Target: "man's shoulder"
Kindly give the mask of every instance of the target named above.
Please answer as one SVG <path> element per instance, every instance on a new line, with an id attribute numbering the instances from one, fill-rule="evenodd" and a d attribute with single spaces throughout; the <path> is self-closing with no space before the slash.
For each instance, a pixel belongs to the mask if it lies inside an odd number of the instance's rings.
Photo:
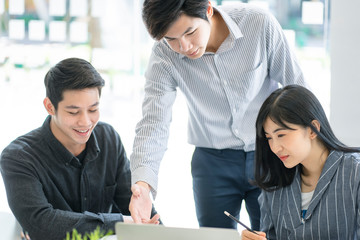
<path id="1" fill-rule="evenodd" d="M 269 10 L 264 7 L 256 6 L 258 5 L 253 4 L 238 2 L 233 2 L 235 3 L 223 5 L 218 7 L 218 8 L 227 13 L 247 14 L 268 14 L 270 13 Z"/>
<path id="2" fill-rule="evenodd" d="M 10 156 L 14 157 L 18 155 L 20 153 L 28 153 L 35 152 L 38 148 L 34 146 L 43 146 L 42 142 L 44 141 L 44 137 L 42 133 L 41 132 L 41 128 L 38 128 L 18 137 L 14 140 L 6 147 L 3 150 L 1 154 L 1 160 L 5 159 L 7 157 L 5 156 Z"/>
<path id="3" fill-rule="evenodd" d="M 257 6 L 253 4 L 245 3 L 240 3 L 235 3 L 227 5 L 221 6 L 218 8 L 227 14 L 236 22 L 240 22 L 240 20 L 246 20 L 253 21 L 253 18 L 259 19 L 267 19 L 271 14 L 267 9 Z"/>
<path id="4" fill-rule="evenodd" d="M 105 122 L 99 121 L 93 131 L 97 136 L 98 137 L 102 137 L 106 136 L 111 137 L 109 138 L 115 137 L 119 135 L 117 131 L 115 129 L 111 124 Z"/>
<path id="5" fill-rule="evenodd" d="M 94 129 L 94 130 L 108 132 L 116 132 L 116 131 L 112 125 L 108 123 L 100 121 L 99 121 Z"/>

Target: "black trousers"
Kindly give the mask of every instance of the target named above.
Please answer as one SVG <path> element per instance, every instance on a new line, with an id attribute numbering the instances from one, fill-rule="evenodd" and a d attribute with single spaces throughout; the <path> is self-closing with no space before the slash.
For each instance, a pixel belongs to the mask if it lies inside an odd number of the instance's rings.
<path id="1" fill-rule="evenodd" d="M 196 147 L 193 154 L 191 166 L 193 181 L 193 190 L 195 202 L 197 218 L 199 222 L 200 227 L 204 227 L 237 228 L 237 223 L 225 215 L 224 210 L 238 218 L 242 202 L 244 199 L 246 207 L 250 220 L 252 229 L 259 230 L 260 226 L 260 210 L 258 201 L 258 197 L 261 190 L 248 182 L 254 179 L 254 152 L 245 152 L 241 150 L 226 149 L 222 150 Z"/>

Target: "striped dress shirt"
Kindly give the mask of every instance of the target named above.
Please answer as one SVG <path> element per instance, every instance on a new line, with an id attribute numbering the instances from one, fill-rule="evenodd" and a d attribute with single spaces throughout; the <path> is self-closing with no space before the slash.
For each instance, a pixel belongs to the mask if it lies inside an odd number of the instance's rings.
<path id="1" fill-rule="evenodd" d="M 131 157 L 132 183 L 139 181 L 148 182 L 156 195 L 158 169 L 162 158 L 166 150 L 172 113 L 171 109 L 175 100 L 177 89 L 180 89 L 186 98 L 189 116 L 188 123 L 188 142 L 194 146 L 218 149 L 242 149 L 246 151 L 254 151 L 255 133 L 255 122 L 259 108 L 263 102 L 279 85 L 297 84 L 304 85 L 303 75 L 293 53 L 288 45 L 281 27 L 274 17 L 266 11 L 246 4 L 238 4 L 216 8 L 223 18 L 228 26 L 230 33 L 215 53 L 207 52 L 201 57 L 197 59 L 190 59 L 172 50 L 164 40 L 159 41 L 154 44 L 146 73 L 145 94 L 143 105 L 143 117 L 136 127 L 136 134 Z"/>
<path id="2" fill-rule="evenodd" d="M 360 194 L 360 154 L 356 153 L 351 154 L 342 152 L 332 151 L 329 156 L 324 166 L 309 206 L 304 218 L 301 217 L 301 185 L 300 170 L 298 166 L 295 178 L 292 184 L 284 188 L 271 192 L 267 192 L 263 191 L 259 198 L 261 213 L 261 230 L 267 233 L 268 238 L 280 240 L 287 239 L 295 240 L 332 239 L 347 240 L 360 239 L 360 218 L 359 214 Z"/>

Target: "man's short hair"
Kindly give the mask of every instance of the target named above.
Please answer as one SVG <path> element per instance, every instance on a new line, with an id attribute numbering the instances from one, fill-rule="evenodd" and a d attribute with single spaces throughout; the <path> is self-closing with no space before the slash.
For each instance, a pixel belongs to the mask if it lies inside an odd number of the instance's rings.
<path id="1" fill-rule="evenodd" d="M 175 21 L 178 20 L 181 15 L 184 14 L 190 17 L 194 17 L 203 19 L 208 21 L 207 14 L 207 9 L 209 5 L 209 1 L 207 0 L 145 0 L 143 5 L 142 16 L 144 22 L 147 29 L 149 33 L 154 39 L 159 40 L 163 38 L 166 33 Z"/>
<path id="2" fill-rule="evenodd" d="M 63 60 L 58 63 L 48 71 L 45 77 L 44 82 L 46 89 L 46 96 L 48 97 L 57 111 L 58 103 L 63 100 L 63 92 L 66 90 L 78 90 L 88 88 L 92 88 L 97 87 L 99 91 L 99 97 L 101 94 L 101 90 L 105 83 L 103 79 L 93 66 L 85 60 L 77 58 L 70 58 Z"/>

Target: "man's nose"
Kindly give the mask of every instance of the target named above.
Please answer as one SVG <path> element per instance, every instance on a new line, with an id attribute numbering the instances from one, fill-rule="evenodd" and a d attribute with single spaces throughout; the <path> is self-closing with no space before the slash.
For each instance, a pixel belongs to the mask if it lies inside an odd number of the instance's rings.
<path id="1" fill-rule="evenodd" d="M 191 43 L 183 37 L 184 38 L 180 38 L 179 40 L 179 44 L 180 50 L 183 52 L 187 52 L 190 48 L 191 50 Z"/>
<path id="2" fill-rule="evenodd" d="M 82 112 L 84 113 L 80 114 L 80 117 L 78 121 L 80 126 L 89 126 L 91 123 L 90 117 L 86 112 Z"/>

